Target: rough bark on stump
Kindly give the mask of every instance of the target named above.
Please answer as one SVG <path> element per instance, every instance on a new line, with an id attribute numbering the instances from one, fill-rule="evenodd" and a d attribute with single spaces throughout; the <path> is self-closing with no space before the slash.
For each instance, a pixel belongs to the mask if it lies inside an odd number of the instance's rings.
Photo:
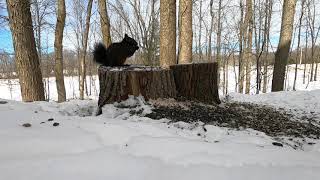
<path id="1" fill-rule="evenodd" d="M 182 64 L 170 66 L 170 68 L 173 72 L 176 86 L 177 92 L 178 97 L 181 97 L 192 100 L 196 100 L 207 103 L 221 103 L 218 92 L 218 63 L 198 63 L 196 64 Z"/>
<path id="2" fill-rule="evenodd" d="M 129 95 L 137 96 L 142 95 L 146 100 L 150 99 L 165 98 L 176 98 L 176 89 L 172 71 L 169 69 L 164 69 L 157 67 L 153 68 L 149 67 L 111 67 L 99 66 L 99 75 L 100 91 L 98 103 L 98 110 L 97 115 L 102 114 L 101 110 L 102 106 L 108 103 L 118 102 L 124 100 L 128 99 Z"/>

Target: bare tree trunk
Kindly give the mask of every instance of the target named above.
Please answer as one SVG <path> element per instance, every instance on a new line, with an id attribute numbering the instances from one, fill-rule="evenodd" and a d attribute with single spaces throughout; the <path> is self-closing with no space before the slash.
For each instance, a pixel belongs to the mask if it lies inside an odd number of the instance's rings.
<path id="1" fill-rule="evenodd" d="M 213 10 L 213 0 L 210 0 L 210 18 L 211 16 L 210 25 L 209 35 L 208 52 L 208 62 L 212 62 L 212 40 L 213 26 L 214 22 L 213 24 L 214 17 Z"/>
<path id="2" fill-rule="evenodd" d="M 265 22 L 265 40 L 266 50 L 266 54 L 264 62 L 264 66 L 263 83 L 263 93 L 265 93 L 267 92 L 268 80 L 268 62 L 269 44 L 269 39 L 270 29 L 272 13 L 272 9 L 273 4 L 272 0 L 267 0 L 266 5 L 266 16 L 267 20 Z"/>
<path id="3" fill-rule="evenodd" d="M 220 72 L 221 56 L 221 43 L 222 22 L 221 20 L 222 16 L 222 0 L 219 0 L 218 9 L 218 14 L 217 31 L 217 37 L 216 44 L 217 42 L 216 51 L 216 61 L 214 62 L 217 62 L 218 66 L 218 86 L 220 83 Z"/>
<path id="4" fill-rule="evenodd" d="M 100 19 L 101 29 L 103 38 L 103 42 L 107 48 L 111 43 L 113 41 L 111 40 L 110 29 L 110 23 L 107 11 L 106 2 L 106 0 L 98 0 L 99 7 Z"/>
<path id="5" fill-rule="evenodd" d="M 176 0 L 160 0 L 160 63 L 161 67 L 167 68 L 171 65 L 177 64 L 176 63 Z"/>
<path id="6" fill-rule="evenodd" d="M 302 1 L 301 4 L 301 14 L 299 19 L 298 36 L 298 42 L 297 53 L 299 53 L 299 51 L 300 51 L 300 55 L 297 54 L 295 68 L 294 82 L 293 87 L 294 92 L 296 89 L 297 74 L 298 68 L 299 58 L 301 62 L 302 54 L 302 50 L 300 50 L 300 44 L 301 35 L 301 31 L 302 21 L 304 13 L 304 5 L 305 1 Z"/>
<path id="7" fill-rule="evenodd" d="M 178 63 L 180 64 L 191 63 L 192 61 L 192 39 L 193 35 L 192 26 L 192 0 L 180 0 L 179 3 L 179 52 Z"/>
<path id="8" fill-rule="evenodd" d="M 233 58 L 233 65 L 234 77 L 235 77 L 234 81 L 237 82 L 238 80 L 236 69 L 236 62 L 235 53 L 232 54 Z M 234 90 L 236 93 L 238 89 L 237 85 L 235 85 Z"/>
<path id="9" fill-rule="evenodd" d="M 33 1 L 33 2 L 35 9 L 35 16 L 36 26 L 35 30 L 36 44 L 37 49 L 40 63 L 41 64 L 42 57 L 42 53 L 41 36 L 41 32 L 42 28 L 41 30 L 42 24 L 40 23 L 42 23 L 40 19 L 40 11 L 39 2 L 36 0 Z"/>
<path id="10" fill-rule="evenodd" d="M 307 21 L 310 29 L 311 41 L 311 71 L 310 80 L 311 82 L 314 80 L 314 76 L 315 58 L 315 45 L 317 37 L 316 38 L 317 34 L 315 24 L 315 16 L 316 16 L 314 0 L 312 0 L 307 3 L 308 12 Z M 312 8 L 312 10 L 310 6 L 314 6 Z"/>
<path id="11" fill-rule="evenodd" d="M 305 52 L 304 65 L 303 80 L 303 84 L 307 83 L 306 82 L 306 75 L 307 67 L 307 63 L 308 55 L 307 57 L 308 47 L 308 27 L 306 27 L 305 36 Z"/>
<path id="12" fill-rule="evenodd" d="M 319 54 L 317 58 L 316 56 L 316 59 L 315 63 L 316 63 L 315 67 L 314 80 L 315 81 L 317 81 L 317 76 L 318 68 L 319 58 Z"/>
<path id="13" fill-rule="evenodd" d="M 86 58 L 86 54 L 88 37 L 90 24 L 91 13 L 93 0 L 89 0 L 88 2 L 87 11 L 86 22 L 85 27 L 85 31 L 83 35 L 82 50 L 81 56 L 82 54 L 80 65 L 80 71 L 81 69 L 80 76 L 81 76 L 80 81 L 80 99 L 83 100 L 84 98 L 85 85 L 86 77 L 86 61 L 85 63 Z"/>
<path id="14" fill-rule="evenodd" d="M 198 45 L 199 43 L 198 48 L 199 48 L 198 50 L 200 63 L 202 60 L 202 48 L 201 43 L 202 27 L 202 0 L 199 0 L 199 26 L 198 41 Z"/>
<path id="15" fill-rule="evenodd" d="M 294 17 L 295 12 L 296 0 L 284 0 L 283 5 L 282 17 L 281 28 L 279 44 L 277 50 L 275 57 L 275 61 L 274 68 L 272 84 L 272 91 L 283 91 L 284 89 L 284 81 L 286 66 L 289 54 L 290 47 L 292 38 L 293 27 Z"/>
<path id="16" fill-rule="evenodd" d="M 240 26 L 239 31 L 240 29 L 239 36 L 239 49 L 240 53 L 239 54 L 239 83 L 238 81 L 239 87 L 239 93 L 243 93 L 244 87 L 243 88 L 244 82 L 244 76 L 245 76 L 244 72 L 245 68 L 244 67 L 245 63 L 244 54 L 243 50 L 246 45 L 244 44 L 246 44 L 244 40 L 245 39 L 245 32 L 246 26 L 244 20 L 243 21 L 244 8 L 242 0 L 240 0 L 240 12 L 241 16 L 240 19 Z"/>
<path id="17" fill-rule="evenodd" d="M 248 94 L 250 93 L 250 88 L 251 74 L 251 70 L 252 52 L 252 43 L 253 25 L 253 21 L 252 4 L 252 0 L 246 0 L 247 12 L 246 16 L 246 20 L 245 20 L 247 25 L 248 31 L 247 37 L 246 41 L 247 41 L 246 45 L 247 45 L 245 53 L 246 61 L 246 70 L 245 74 L 246 76 L 246 80 L 245 93 Z"/>
<path id="18" fill-rule="evenodd" d="M 255 52 L 256 60 L 256 94 L 259 94 L 260 90 L 261 82 L 261 78 L 260 76 L 261 72 L 260 57 L 264 50 L 265 45 L 264 47 L 265 42 L 263 38 L 262 40 L 261 34 L 263 17 L 262 15 L 261 2 L 262 1 L 258 0 L 258 4 L 256 6 L 255 4 L 255 0 L 253 3 L 254 6 L 253 11 L 254 16 L 253 17 L 254 26 L 255 40 L 255 44 L 256 48 Z M 257 16 L 256 12 L 258 12 L 258 21 L 256 24 L 256 14 Z M 260 48 L 261 40 L 263 41 L 261 49 L 261 53 L 260 51 Z"/>
<path id="19" fill-rule="evenodd" d="M 216 56 L 216 61 L 218 64 L 218 66 L 221 60 L 221 34 L 222 28 L 221 30 L 222 24 L 221 20 L 222 6 L 222 0 L 219 0 L 218 11 L 218 18 L 217 27 L 218 25 L 217 32 L 217 38 L 216 42 L 217 40 Z"/>
<path id="20" fill-rule="evenodd" d="M 30 2 L 26 1 L 6 0 L 9 17 L 10 29 L 11 29 L 14 47 L 15 53 L 15 60 L 19 78 L 21 89 L 22 100 L 27 102 L 34 101 L 41 101 L 45 100 L 43 83 L 42 80 L 42 75 L 39 62 L 39 58 L 37 54 L 34 35 L 33 32 L 32 21 L 30 9 Z"/>
<path id="21" fill-rule="evenodd" d="M 58 5 L 57 20 L 55 34 L 55 40 L 54 44 L 55 50 L 55 69 L 56 83 L 58 95 L 58 102 L 62 102 L 66 101 L 66 94 L 64 81 L 63 68 L 63 51 L 62 47 L 63 37 L 63 32 L 65 24 L 66 13 L 65 0 L 59 0 L 57 1 Z"/>
<path id="22" fill-rule="evenodd" d="M 47 84 L 47 91 L 46 89 L 47 95 L 47 99 L 49 102 L 50 98 L 50 72 L 51 70 L 49 68 L 49 64 L 48 62 L 47 64 L 46 70 L 47 78 L 46 82 Z M 49 59 L 49 55 L 48 51 L 49 47 L 48 42 L 48 37 L 47 35 L 46 42 L 46 57 L 49 63 L 50 60 Z"/>

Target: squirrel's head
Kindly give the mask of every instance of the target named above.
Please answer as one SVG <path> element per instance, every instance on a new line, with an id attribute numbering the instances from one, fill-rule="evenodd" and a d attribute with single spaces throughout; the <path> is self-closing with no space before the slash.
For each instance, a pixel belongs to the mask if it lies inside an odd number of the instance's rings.
<path id="1" fill-rule="evenodd" d="M 136 51 L 136 50 L 140 49 L 139 48 L 138 44 L 133 38 L 129 37 L 126 33 L 125 36 L 123 40 L 121 41 L 124 43 L 129 46 Z"/>

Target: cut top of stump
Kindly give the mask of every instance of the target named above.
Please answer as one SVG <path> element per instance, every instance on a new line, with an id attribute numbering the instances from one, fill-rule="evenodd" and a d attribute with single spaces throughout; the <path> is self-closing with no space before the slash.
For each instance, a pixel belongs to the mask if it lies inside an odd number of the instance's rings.
<path id="1" fill-rule="evenodd" d="M 131 65 L 129 66 L 116 66 L 112 67 L 108 66 L 101 66 L 99 67 L 99 71 L 158 71 L 167 70 L 158 66 L 153 67 L 151 66 L 135 65 Z"/>

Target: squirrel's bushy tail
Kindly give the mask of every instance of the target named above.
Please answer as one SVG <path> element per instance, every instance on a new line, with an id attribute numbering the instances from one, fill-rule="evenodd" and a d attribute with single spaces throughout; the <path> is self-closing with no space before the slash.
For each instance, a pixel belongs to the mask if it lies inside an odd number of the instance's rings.
<path id="1" fill-rule="evenodd" d="M 98 63 L 101 64 L 105 64 L 106 60 L 106 54 L 107 50 L 104 44 L 100 43 L 97 43 L 94 48 L 93 55 L 93 60 Z"/>

